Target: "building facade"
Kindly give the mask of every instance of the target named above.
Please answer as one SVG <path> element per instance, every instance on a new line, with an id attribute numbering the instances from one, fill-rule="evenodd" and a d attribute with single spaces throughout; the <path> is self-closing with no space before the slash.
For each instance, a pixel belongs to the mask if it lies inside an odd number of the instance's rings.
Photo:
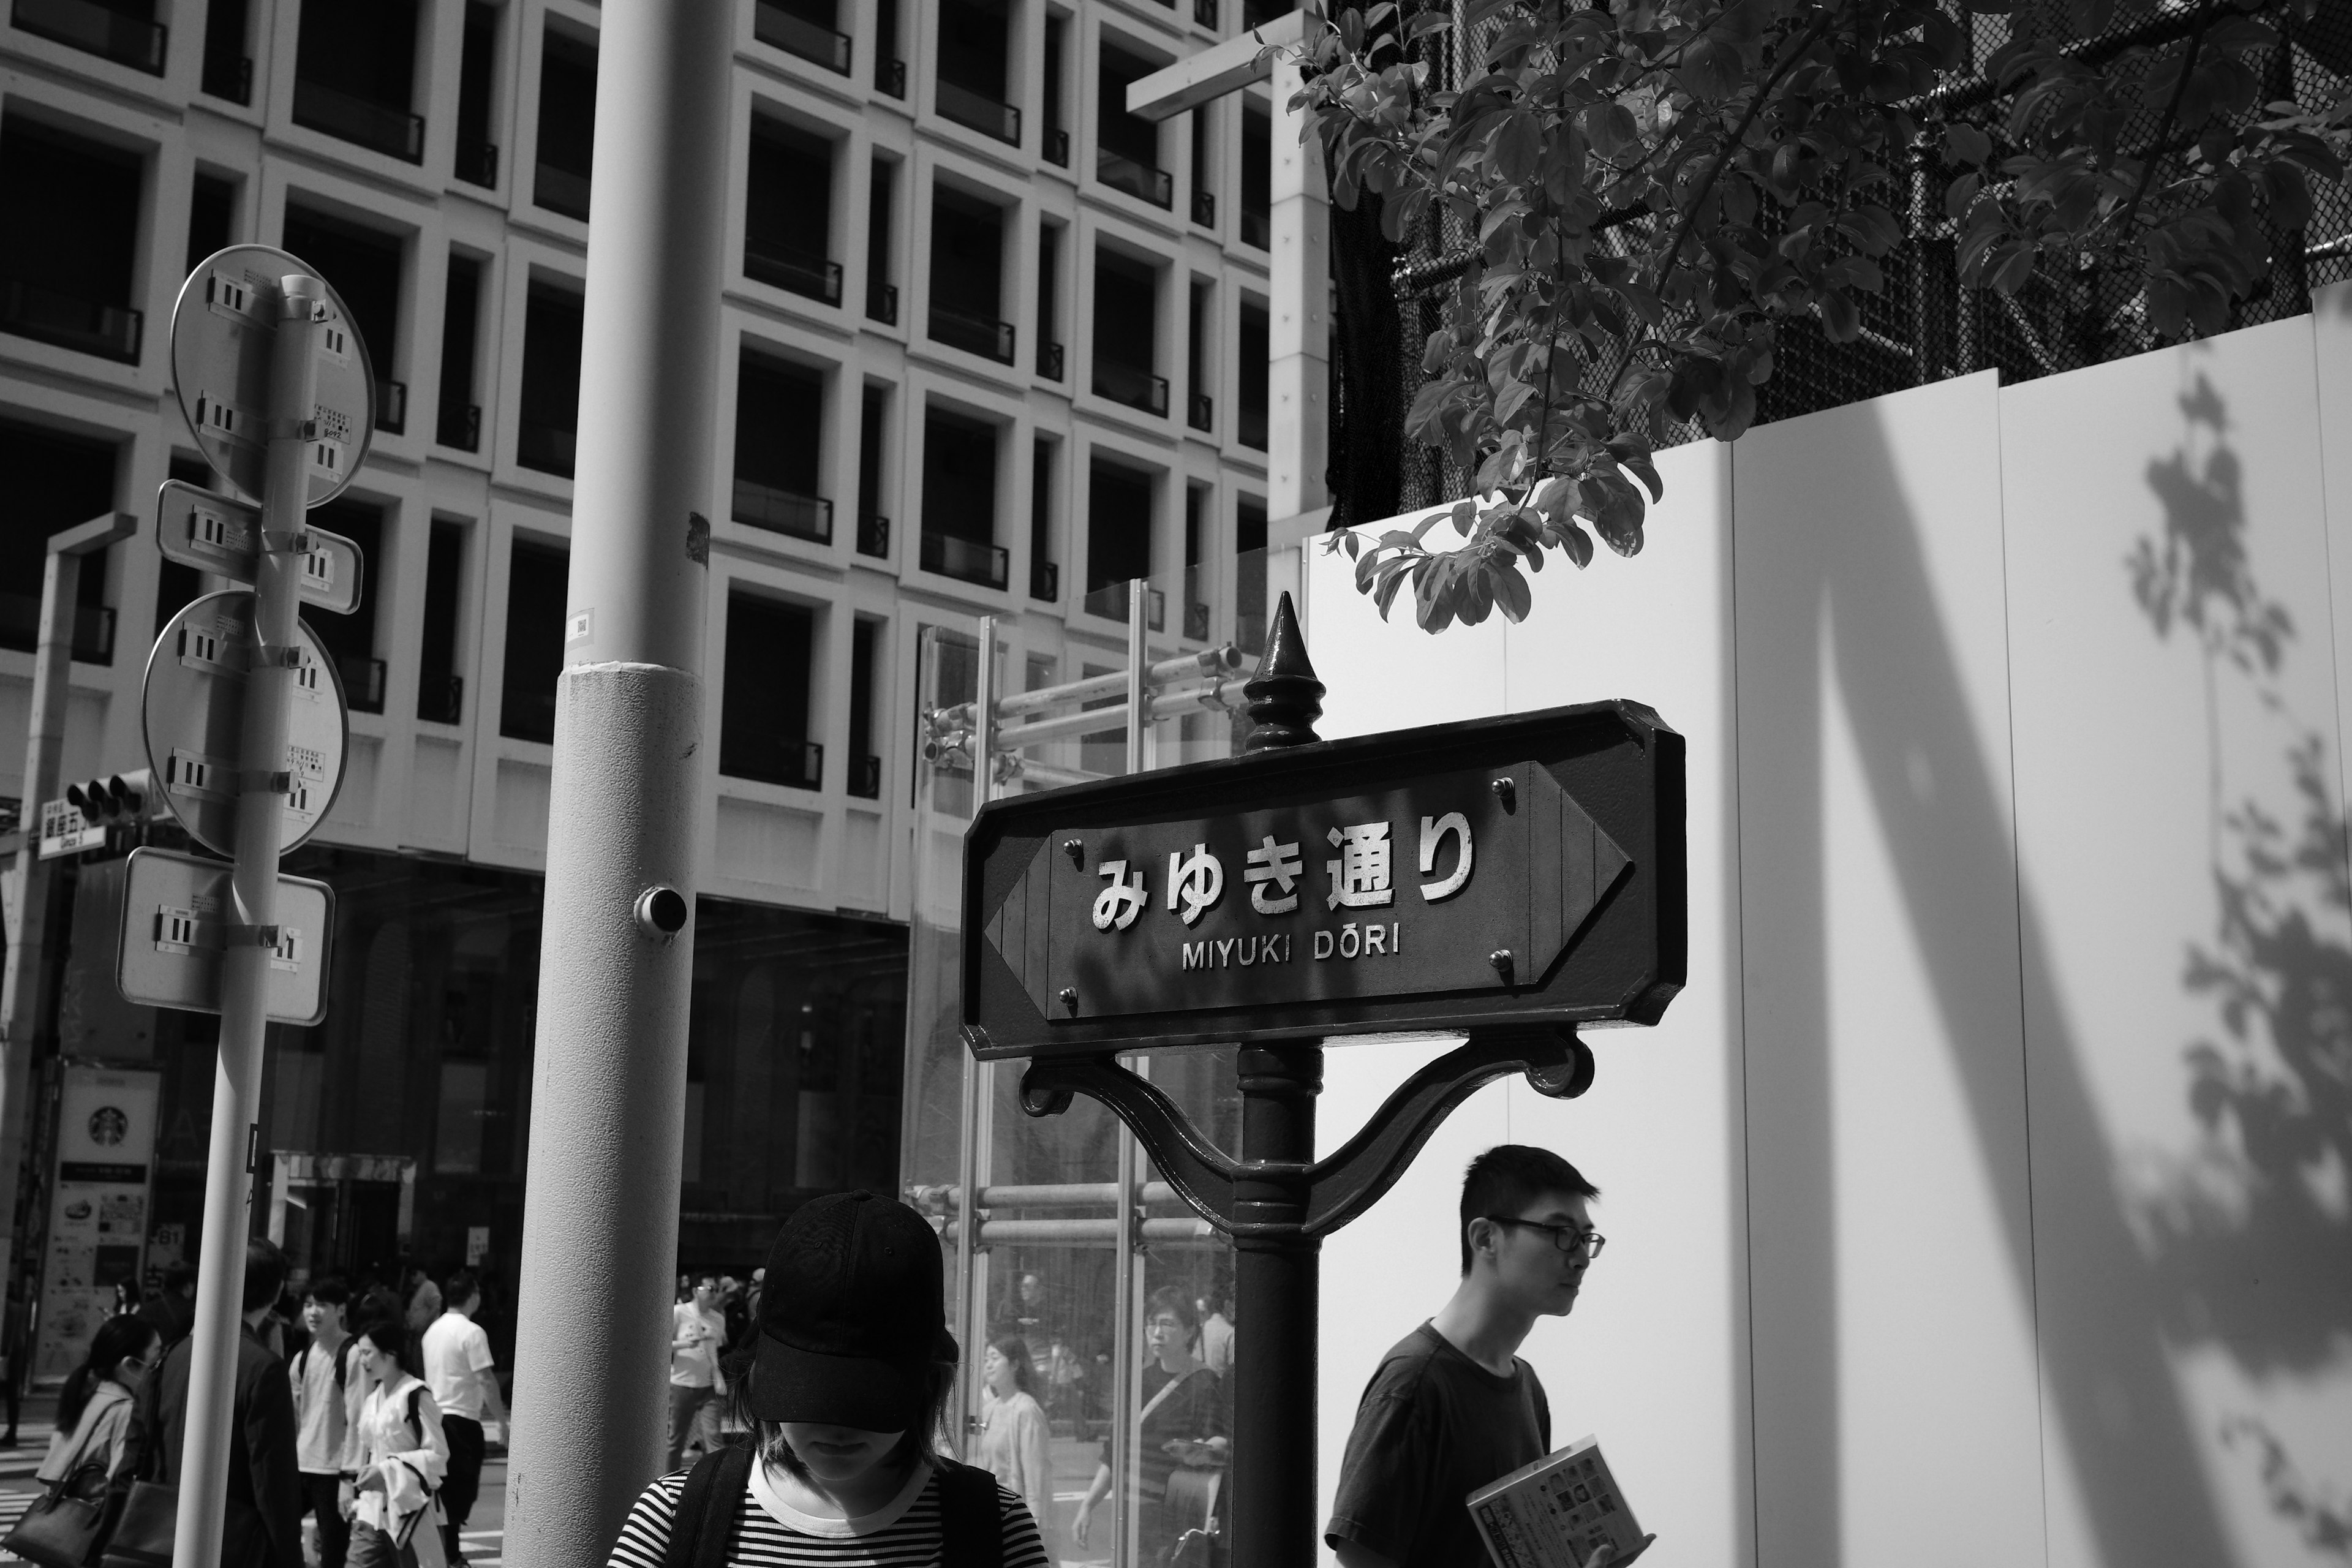
<path id="1" fill-rule="evenodd" d="M 813 1192 L 897 1181 L 904 1028 L 910 798 L 919 633 L 997 616 L 1015 683 L 1034 687 L 1124 664 L 1127 579 L 1165 583 L 1152 618 L 1171 648 L 1234 632 L 1234 556 L 1265 544 L 1269 108 L 1263 87 L 1157 125 L 1124 112 L 1126 84 L 1260 18 L 1235 0 L 743 0 L 730 79 L 730 208 L 705 665 L 707 790 L 680 1264 L 757 1262 L 777 1216 Z M 559 671 L 593 160 L 598 9 L 579 0 L 396 0 L 360 8 L 314 0 L 15 0 L 0 49 L 0 792 L 16 797 L 46 535 L 110 509 L 138 514 L 143 531 L 83 574 L 66 747 L 68 778 L 144 765 L 139 701 L 147 648 L 174 612 L 215 584 L 163 562 L 149 531 L 164 479 L 206 483 L 171 385 L 168 322 L 182 279 L 223 245 L 282 245 L 336 286 L 372 355 L 379 414 L 365 468 L 319 521 L 361 543 L 368 584 L 357 615 L 311 617 L 351 699 L 351 754 L 332 814 L 288 871 L 328 879 L 340 895 L 329 1016 L 315 1029 L 273 1028 L 257 1217 L 310 1270 L 363 1274 L 472 1262 L 506 1279 L 519 1251 L 555 682 Z M 46 1057 L 152 1065 L 163 1073 L 144 1273 L 181 1257 L 201 1207 L 213 1020 L 127 1006 L 110 981 L 120 861 L 91 856 L 61 876 Z"/>

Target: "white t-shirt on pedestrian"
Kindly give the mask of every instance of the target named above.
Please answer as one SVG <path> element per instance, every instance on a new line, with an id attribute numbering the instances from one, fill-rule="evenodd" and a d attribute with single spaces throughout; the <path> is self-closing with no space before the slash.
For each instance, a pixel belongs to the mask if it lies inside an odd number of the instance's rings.
<path id="1" fill-rule="evenodd" d="M 691 1345 L 674 1349 L 670 1378 L 673 1386 L 712 1387 L 719 1382 L 718 1359 L 725 1345 L 725 1319 L 716 1310 L 703 1310 L 689 1300 L 674 1306 L 672 1342 L 691 1341 Z"/>
<path id="2" fill-rule="evenodd" d="M 480 1423 L 483 1418 L 482 1378 L 491 1375 L 495 1363 L 486 1332 L 463 1313 L 446 1310 L 425 1331 L 421 1342 L 424 1374 L 436 1404 L 444 1414 Z"/>

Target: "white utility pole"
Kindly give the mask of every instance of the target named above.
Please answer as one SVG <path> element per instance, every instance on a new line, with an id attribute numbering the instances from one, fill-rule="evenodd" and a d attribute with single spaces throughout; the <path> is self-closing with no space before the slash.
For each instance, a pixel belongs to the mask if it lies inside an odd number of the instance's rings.
<path id="1" fill-rule="evenodd" d="M 661 1468 L 680 1188 L 696 858 L 706 810 L 702 668 L 723 245 L 728 97 L 735 6 L 728 0 L 607 0 L 603 7 L 565 647 L 557 700 L 519 1320 L 530 1325 L 518 1352 L 505 1556 L 515 1568 L 570 1568 L 604 1561 L 635 1498 Z"/>
<path id="2" fill-rule="evenodd" d="M 1270 81 L 1272 96 L 1270 215 L 1268 417 L 1268 543 L 1294 541 L 1324 526 L 1317 512 L 1328 508 L 1329 341 L 1330 320 L 1328 186 L 1319 139 L 1300 140 L 1305 118 L 1288 107 L 1302 83 L 1296 52 L 1305 35 L 1307 15 L 1295 10 L 1138 80 L 1128 89 L 1128 112 L 1156 121 L 1192 110 L 1259 81 Z M 1296 568 L 1286 574 L 1269 570 L 1268 605 L 1285 589 L 1298 596 Z M 1283 50 L 1269 62 L 1261 58 L 1271 47 Z"/>

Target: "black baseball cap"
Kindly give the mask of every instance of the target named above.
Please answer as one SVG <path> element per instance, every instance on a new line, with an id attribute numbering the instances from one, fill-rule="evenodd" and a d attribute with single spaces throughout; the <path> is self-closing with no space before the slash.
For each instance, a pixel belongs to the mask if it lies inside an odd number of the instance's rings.
<path id="1" fill-rule="evenodd" d="M 771 1250 L 758 1318 L 760 1335 L 747 1396 L 751 1413 L 761 1420 L 827 1424 L 876 1432 L 904 1431 L 923 1424 L 929 1414 L 932 1366 L 955 1363 L 959 1348 L 945 1326 L 943 1264 L 938 1236 L 918 1212 L 891 1196 L 860 1191 L 821 1197 L 802 1206 L 784 1223 Z"/>

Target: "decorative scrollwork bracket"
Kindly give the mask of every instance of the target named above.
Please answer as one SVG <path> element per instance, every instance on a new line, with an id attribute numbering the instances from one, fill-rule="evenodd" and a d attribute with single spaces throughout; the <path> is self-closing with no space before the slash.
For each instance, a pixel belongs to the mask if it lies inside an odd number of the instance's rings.
<path id="1" fill-rule="evenodd" d="M 1130 1130 L 1175 1193 L 1208 1223 L 1238 1240 L 1287 1238 L 1318 1239 L 1360 1215 L 1391 1186 L 1446 1116 L 1479 1088 L 1499 1078 L 1522 1073 L 1535 1090 L 1552 1098 L 1576 1098 L 1589 1087 L 1594 1072 L 1593 1056 L 1570 1026 L 1473 1030 L 1464 1045 L 1425 1065 L 1398 1088 L 1358 1133 L 1332 1154 L 1311 1163 L 1238 1160 L 1216 1147 L 1167 1094 L 1108 1055 L 1037 1058 L 1024 1071 L 1019 1094 L 1024 1111 L 1037 1118 L 1059 1114 L 1080 1094 L 1107 1107 Z M 1243 1188 L 1256 1195 L 1246 1204 L 1255 1214 L 1283 1213 L 1287 1219 L 1248 1218 L 1239 1211 Z M 1308 1093 L 1320 1086 L 1319 1048 L 1313 1067 L 1304 1068 Z"/>

